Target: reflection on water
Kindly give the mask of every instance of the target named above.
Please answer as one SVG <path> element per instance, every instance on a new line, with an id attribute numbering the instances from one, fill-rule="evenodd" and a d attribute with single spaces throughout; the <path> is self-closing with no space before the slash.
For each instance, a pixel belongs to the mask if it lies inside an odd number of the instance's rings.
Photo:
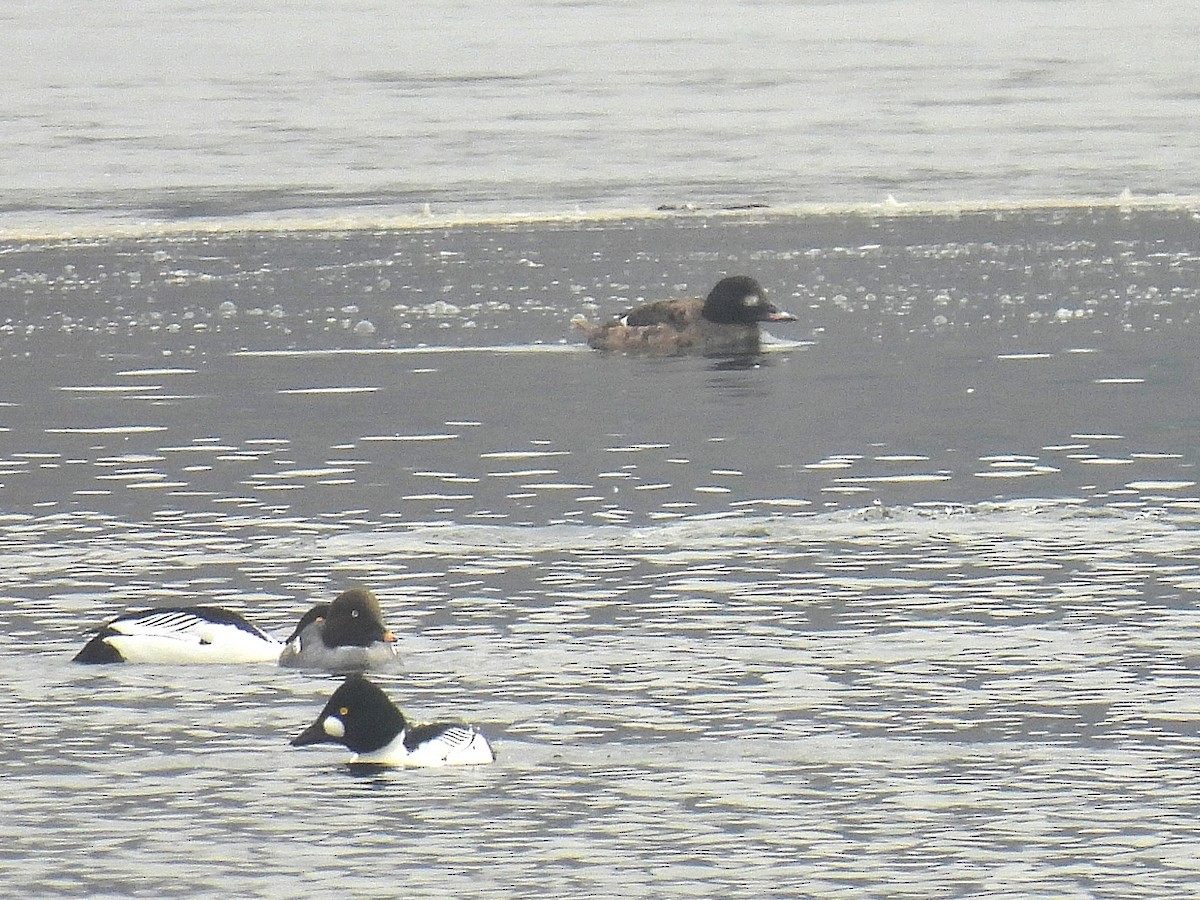
<path id="1" fill-rule="evenodd" d="M 444 895 L 763 896 L 786 894 L 992 895 L 1177 896 L 1191 888 L 1197 855 L 1195 592 L 1200 585 L 1195 394 L 1196 258 L 1174 216 L 1123 223 L 1090 214 L 1049 237 L 1030 213 L 1028 245 L 964 222 L 894 222 L 887 241 L 812 244 L 801 269 L 789 252 L 830 222 L 716 222 L 588 232 L 603 261 L 579 266 L 579 233 L 547 227 L 438 234 L 232 235 L 9 247 L 0 281 L 12 316 L 1 333 L 0 479 L 7 599 L 0 610 L 0 666 L 14 700 L 3 757 L 10 800 L 0 850 L 16 892 L 66 895 L 307 896 L 320 891 Z M 414 719 L 461 717 L 479 724 L 498 749 L 497 764 L 468 770 L 348 774 L 340 747 L 299 754 L 286 743 L 326 701 L 335 678 L 269 667 L 76 667 L 67 662 L 88 628 L 125 607 L 203 601 L 233 606 L 281 637 L 306 607 L 354 581 L 375 587 L 400 642 L 405 667 L 381 680 Z M 773 351 L 740 367 L 703 359 L 623 359 L 573 348 L 564 326 L 576 311 L 613 312 L 697 261 L 637 258 L 641 240 L 683 233 L 699 247 L 720 247 L 785 295 L 801 320 Z M 446 250 L 473 254 L 501 234 L 506 252 L 479 258 L 435 309 L 366 291 L 390 258 L 420 267 Z M 545 279 L 508 293 L 515 262 L 540 249 Z M 1105 271 L 1083 289 L 1061 272 Z M 426 273 L 410 290 L 438 293 L 438 275 Z M 617 289 L 611 259 L 631 267 Z"/>
<path id="2" fill-rule="evenodd" d="M 254 514 L 270 529 L 292 514 L 306 520 L 301 527 L 349 527 L 346 518 L 376 526 L 435 521 L 630 523 L 709 515 L 788 514 L 879 502 L 889 505 L 968 503 L 1025 496 L 1047 496 L 1122 508 L 1194 506 L 1195 447 L 1180 412 L 1193 402 L 1158 379 L 1114 384 L 1098 374 L 1111 370 L 1112 354 L 1064 355 L 1025 361 L 997 357 L 967 360 L 934 344 L 918 365 L 890 354 L 842 360 L 818 347 L 742 369 L 712 371 L 708 360 L 616 361 L 591 354 L 510 355 L 428 353 L 415 366 L 386 355 L 227 356 L 169 375 L 96 376 L 95 383 L 11 385 L 6 456 L 0 461 L 11 515 L 93 511 L 135 517 L 147 507 L 160 517 L 184 514 L 236 531 Z M 1173 369 L 1196 366 L 1190 358 L 1170 362 Z M 153 389 L 170 378 L 169 393 Z M 504 385 L 500 393 L 476 385 Z"/>

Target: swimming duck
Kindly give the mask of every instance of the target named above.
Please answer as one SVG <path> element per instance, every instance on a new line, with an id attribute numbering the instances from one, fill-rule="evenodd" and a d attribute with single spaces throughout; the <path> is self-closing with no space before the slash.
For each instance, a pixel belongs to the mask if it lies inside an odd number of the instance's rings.
<path id="1" fill-rule="evenodd" d="M 95 629 L 95 633 L 74 658 L 74 662 L 96 664 L 127 662 L 136 663 L 237 663 L 276 662 L 283 647 L 281 643 L 250 623 L 238 613 L 217 606 L 189 606 L 185 607 L 169 607 L 125 613 Z"/>
<path id="2" fill-rule="evenodd" d="M 660 300 L 639 306 L 606 323 L 594 324 L 579 316 L 572 320 L 573 325 L 584 332 L 588 345 L 594 349 L 649 355 L 673 355 L 695 353 L 710 355 L 736 355 L 757 354 L 760 350 L 760 321 L 795 321 L 795 316 L 781 310 L 768 300 L 764 289 L 755 278 L 738 275 L 724 278 L 715 285 L 706 298 Z"/>
<path id="3" fill-rule="evenodd" d="M 307 612 L 286 642 L 280 642 L 246 620 L 241 614 L 218 606 L 169 607 L 125 613 L 100 626 L 72 661 L 83 663 L 242 663 L 277 662 L 281 665 L 347 671 L 378 667 L 396 659 L 394 638 L 383 624 L 377 599 L 367 589 L 355 588 L 342 593 L 332 604 L 319 604 Z"/>
<path id="4" fill-rule="evenodd" d="M 381 668 L 396 660 L 395 638 L 384 624 L 382 612 L 377 598 L 369 589 L 359 587 L 346 590 L 330 604 L 319 604 L 306 614 L 286 641 L 278 659 L 280 666 L 319 669 L 342 672 Z"/>
<path id="5" fill-rule="evenodd" d="M 458 723 L 411 724 L 379 687 L 360 675 L 352 675 L 336 690 L 314 722 L 290 741 L 294 747 L 322 743 L 334 743 L 344 745 L 355 754 L 347 763 L 354 765 L 403 766 L 442 766 L 492 763 L 495 755 L 486 738 L 472 726 Z"/>

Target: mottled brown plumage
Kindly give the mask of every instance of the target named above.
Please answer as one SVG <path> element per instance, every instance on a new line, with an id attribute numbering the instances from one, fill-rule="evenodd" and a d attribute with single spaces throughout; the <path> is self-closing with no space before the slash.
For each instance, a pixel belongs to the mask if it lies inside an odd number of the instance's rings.
<path id="1" fill-rule="evenodd" d="M 653 355 L 673 355 L 694 353 L 708 355 L 738 355 L 755 354 L 760 351 L 759 321 L 793 321 L 795 316 L 780 310 L 766 298 L 766 293 L 756 280 L 747 276 L 732 276 L 721 280 L 705 298 L 660 300 L 642 305 L 608 322 L 596 324 L 577 316 L 571 323 L 583 332 L 590 347 L 604 351 Z"/>

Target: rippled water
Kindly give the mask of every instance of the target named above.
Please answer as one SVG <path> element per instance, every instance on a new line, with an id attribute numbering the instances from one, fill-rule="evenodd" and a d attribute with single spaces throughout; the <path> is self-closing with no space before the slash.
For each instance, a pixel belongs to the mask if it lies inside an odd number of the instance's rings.
<path id="1" fill-rule="evenodd" d="M 772 3 L 565 3 L 197 3 L 11 4 L 0 11 L 5 165 L 0 168 L 0 559 L 0 674 L 8 688 L 0 850 L 4 892 L 26 896 L 597 896 L 1182 896 L 1195 892 L 1198 852 L 1195 600 L 1200 583 L 1197 363 L 1200 244 L 1196 196 L 1198 6 L 1182 3 Z M 500 753 L 494 767 L 351 775 L 338 748 L 291 749 L 336 681 L 272 667 L 77 667 L 68 662 L 89 627 L 132 605 L 221 602 L 282 636 L 303 609 L 354 581 L 377 589 L 406 664 L 380 681 L 411 716 L 476 721 Z M 613 359 L 582 350 L 569 318 L 612 314 L 643 298 L 702 292 L 729 271 L 751 272 L 794 314 L 759 360 Z"/>
<path id="2" fill-rule="evenodd" d="M 747 214 L 441 228 L 140 233 L 7 243 L 0 251 L 0 482 L 6 603 L 0 604 L 0 671 L 10 690 L 0 850 L 10 891 L 27 894 L 139 896 L 483 895 L 546 896 L 1169 896 L 1187 894 L 1197 875 L 1195 592 L 1200 585 L 1195 381 L 1200 262 L 1190 210 L 1109 206 L 912 216 Z M 313 602 L 354 581 L 376 588 L 406 664 L 380 682 L 413 717 L 471 719 L 492 738 L 500 758 L 489 768 L 351 775 L 338 748 L 292 749 L 286 741 L 312 719 L 336 681 L 275 667 L 73 667 L 86 628 L 129 606 L 205 601 L 234 606 L 279 635 Z M 796 316 L 758 360 L 615 358 L 584 351 L 567 326 L 572 314 L 607 315 L 642 297 L 700 290 L 726 270 L 753 271 Z"/>
<path id="3" fill-rule="evenodd" d="M 820 519 L 676 524 L 636 531 L 553 528 L 431 529 L 272 543 L 237 556 L 242 571 L 297 576 L 310 569 L 374 577 L 404 635 L 408 671 L 388 683 L 410 709 L 433 714 L 453 709 L 486 724 L 501 756 L 490 769 L 355 777 L 338 768 L 338 751 L 296 752 L 283 742 L 312 716 L 331 684 L 273 669 L 77 669 L 65 662 L 67 628 L 39 632 L 70 608 L 96 610 L 70 572 L 101 582 L 130 579 L 149 566 L 201 590 L 229 538 L 213 535 L 180 560 L 178 546 L 95 547 L 73 566 L 33 557 L 22 574 L 46 593 L 48 605 L 24 603 L 41 674 L 11 676 L 22 704 L 21 744 L 7 752 L 8 788 L 21 796 L 5 830 L 8 853 L 29 854 L 17 883 L 62 892 L 304 895 L 318 889 L 480 895 L 501 888 L 526 896 L 589 892 L 612 896 L 879 892 L 911 897 L 954 893 L 1158 896 L 1180 892 L 1195 878 L 1193 639 L 1198 534 L 1188 523 L 1032 507 L 934 516 L 827 516 Z"/>

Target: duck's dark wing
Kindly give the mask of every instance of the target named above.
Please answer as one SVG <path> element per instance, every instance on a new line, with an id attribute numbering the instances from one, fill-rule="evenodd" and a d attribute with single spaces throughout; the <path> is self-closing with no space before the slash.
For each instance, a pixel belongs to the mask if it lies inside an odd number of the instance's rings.
<path id="1" fill-rule="evenodd" d="M 189 638 L 214 625 L 231 627 L 259 639 L 273 641 L 265 632 L 250 623 L 238 613 L 221 607 L 209 606 L 192 606 L 188 607 L 169 607 L 126 613 L 93 630 L 101 637 L 117 635 L 147 635 Z"/>
<path id="2" fill-rule="evenodd" d="M 651 302 L 635 308 L 618 317 L 618 322 L 623 325 L 634 327 L 665 325 L 676 328 L 684 328 L 698 319 L 702 305 L 700 301 L 675 299 Z"/>
<path id="3" fill-rule="evenodd" d="M 214 624 L 230 626 L 251 636 L 271 642 L 275 642 L 273 638 L 261 629 L 248 621 L 240 613 L 220 607 L 212 606 L 194 606 L 178 608 L 167 612 L 175 614 L 172 618 L 183 628 L 192 627 L 191 619 L 210 622 Z"/>
<path id="4" fill-rule="evenodd" d="M 423 724 L 409 725 L 405 735 L 404 743 L 407 749 L 411 752 L 422 744 L 442 737 L 448 734 L 455 735 L 459 732 L 469 730 L 459 723 L 425 723 Z"/>

